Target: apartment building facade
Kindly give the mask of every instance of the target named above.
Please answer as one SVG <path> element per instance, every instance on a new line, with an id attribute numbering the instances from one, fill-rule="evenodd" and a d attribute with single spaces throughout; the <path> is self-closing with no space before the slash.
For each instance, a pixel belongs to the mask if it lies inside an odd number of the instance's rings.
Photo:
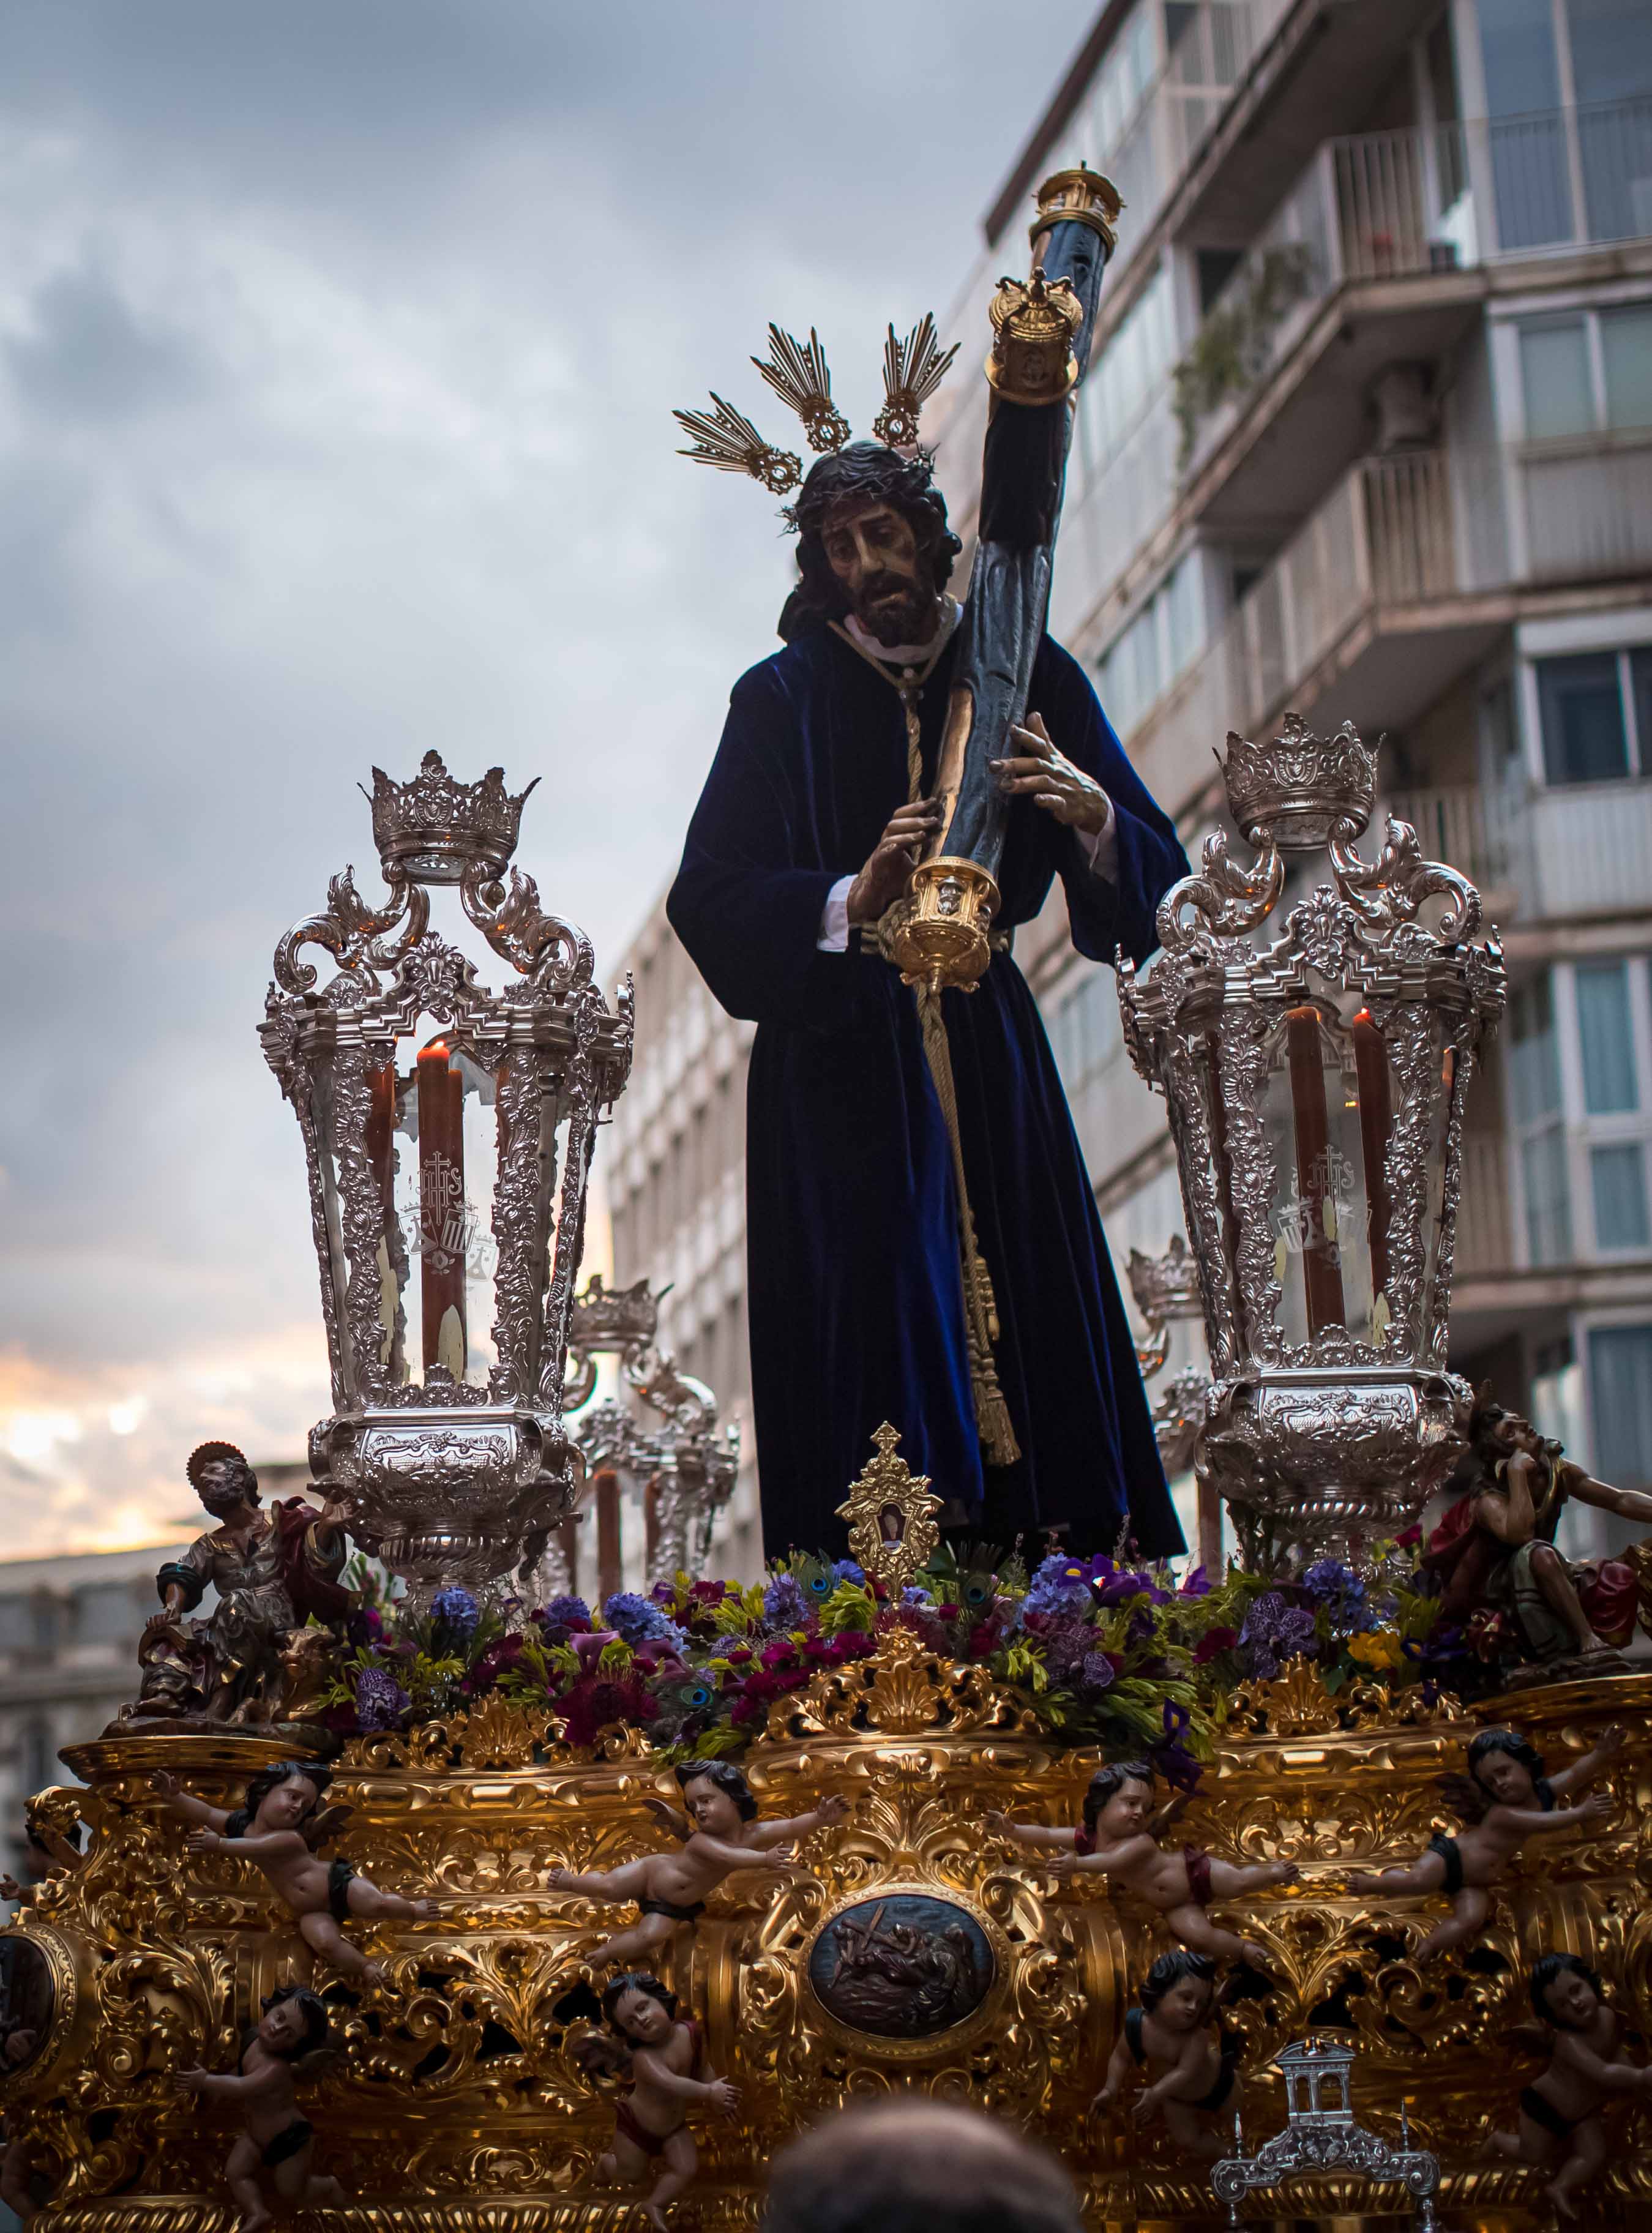
<path id="1" fill-rule="evenodd" d="M 631 1078 L 607 1132 L 602 1159 L 616 1286 L 646 1277 L 664 1293 L 657 1344 L 674 1355 L 679 1368 L 709 1386 L 719 1399 L 720 1420 L 740 1428 L 742 1460 L 734 1490 L 716 1524 L 709 1572 L 755 1579 L 763 1567 L 745 1316 L 745 1146 L 746 1066 L 753 1025 L 730 1019 L 717 1006 L 667 921 L 660 898 L 622 964 L 635 981 L 637 1007 L 636 1052 Z M 641 1533 L 641 1483 L 627 1483 L 619 1533 L 628 1545 Z"/>
<path id="2" fill-rule="evenodd" d="M 139 1678 L 137 1650 L 146 1620 L 157 1610 L 155 1572 L 178 1546 L 162 1542 L 137 1550 L 0 1561 L 0 1865 L 25 1883 L 32 1875 L 24 1839 L 24 1801 L 37 1789 L 75 1780 L 57 1757 L 61 1748 L 97 1736 L 135 1694 Z"/>
<path id="3" fill-rule="evenodd" d="M 1230 726 L 1253 736 L 1293 706 L 1322 728 L 1351 718 L 1368 738 L 1385 732 L 1382 805 L 1416 824 L 1427 850 L 1474 875 L 1505 936 L 1513 990 L 1507 1020 L 1472 1099 L 1454 1319 L 1454 1359 L 1626 1486 L 1652 1480 L 1652 10 L 1621 0 L 1121 0 L 1107 8 L 987 218 L 988 246 L 949 321 L 954 335 L 977 330 L 995 277 L 1021 259 L 1027 194 L 1040 175 L 1082 157 L 1115 179 L 1128 205 L 1079 407 L 1050 626 L 1088 667 L 1135 764 L 1193 847 L 1222 811 L 1213 747 Z M 1114 1247 L 1161 1247 L 1181 1221 L 1163 1114 L 1128 1068 L 1110 979 L 1070 954 L 1058 909 L 1020 949 L 1046 1015 Z M 967 531 L 985 399 L 962 390 L 939 435 L 940 476 Z"/>
<path id="4" fill-rule="evenodd" d="M 1452 1361 L 1533 1414 L 1609 1479 L 1652 1482 L 1652 9 L 1622 0 L 1109 0 L 984 221 L 985 244 L 945 323 L 973 357 L 998 275 L 1024 269 L 1029 196 L 1040 177 L 1081 158 L 1113 178 L 1127 204 L 1079 407 L 1050 624 L 1090 674 L 1135 765 L 1193 849 L 1223 811 L 1213 747 L 1230 727 L 1254 736 L 1293 706 L 1313 722 L 1385 735 L 1382 806 L 1415 823 L 1428 850 L 1473 874 L 1504 935 L 1512 986 L 1508 1018 L 1471 1101 Z M 613 1143 L 615 1276 L 673 1278 L 672 1325 L 690 1369 L 744 1398 L 742 1174 L 745 1030 L 717 1012 L 656 909 L 637 947 L 639 1061 Z M 1165 1113 L 1128 1065 L 1112 975 L 1070 953 L 1059 897 L 1017 945 L 1046 1019 L 1115 1253 L 1162 1250 L 1182 1221 Z M 955 377 L 925 422 L 956 525 L 971 534 L 986 405 L 985 383 Z"/>

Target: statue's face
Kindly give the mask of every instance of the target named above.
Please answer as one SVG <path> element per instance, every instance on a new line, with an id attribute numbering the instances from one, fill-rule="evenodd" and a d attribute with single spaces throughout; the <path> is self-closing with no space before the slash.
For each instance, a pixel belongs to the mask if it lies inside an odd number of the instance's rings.
<path id="1" fill-rule="evenodd" d="M 1111 1841 L 1137 1833 L 1144 1828 L 1152 1811 L 1153 1794 L 1151 1787 L 1128 1778 L 1102 1806 L 1096 1826 Z"/>
<path id="2" fill-rule="evenodd" d="M 267 1794 L 259 1806 L 255 1827 L 263 1831 L 290 1830 L 298 1828 L 315 1807 L 318 1796 L 315 1785 L 305 1776 L 290 1776 L 277 1785 Z"/>
<path id="3" fill-rule="evenodd" d="M 1509 1807 L 1525 1807 L 1532 1804 L 1536 1795 L 1534 1781 L 1527 1768 L 1506 1753 L 1491 1750 L 1480 1759 L 1473 1772 L 1476 1781 L 1494 1802 Z"/>
<path id="4" fill-rule="evenodd" d="M 888 645 L 924 643 L 933 635 L 938 617 L 937 596 L 931 564 L 920 548 L 911 521 L 892 505 L 879 498 L 850 497 L 829 507 L 822 528 L 822 548 L 856 619 L 879 642 Z"/>
<path id="5" fill-rule="evenodd" d="M 267 2048 L 283 2057 L 290 2055 L 302 2040 L 306 2030 L 306 2020 L 302 2008 L 296 2000 L 289 1999 L 280 2002 L 263 2012 L 257 2028 L 260 2041 Z"/>
<path id="6" fill-rule="evenodd" d="M 1211 1982 L 1191 1975 L 1179 1979 L 1162 1996 L 1153 2014 L 1169 2029 L 1179 2034 L 1191 2034 L 1208 2023 L 1214 1991 Z"/>
<path id="7" fill-rule="evenodd" d="M 1552 2021 L 1564 2029 L 1586 2032 L 1599 2009 L 1599 2001 L 1589 1980 L 1571 1971 L 1563 1971 L 1547 1988 L 1542 1995 Z"/>
<path id="8" fill-rule="evenodd" d="M 729 1840 L 737 1837 L 744 1825 L 739 1809 L 734 1800 L 707 1776 L 691 1780 L 684 1793 L 684 1805 L 697 1829 L 712 1836 Z"/>
<path id="9" fill-rule="evenodd" d="M 622 1995 L 614 2008 L 614 2021 L 624 2036 L 635 2044 L 649 2047 L 661 2044 L 671 2032 L 673 2020 L 665 2006 L 653 1995 L 634 1987 Z"/>

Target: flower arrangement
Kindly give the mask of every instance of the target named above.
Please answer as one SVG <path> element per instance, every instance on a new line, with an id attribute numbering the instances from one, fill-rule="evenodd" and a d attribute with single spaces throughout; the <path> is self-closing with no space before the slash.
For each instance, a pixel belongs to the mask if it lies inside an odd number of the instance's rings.
<path id="1" fill-rule="evenodd" d="M 1019 1556 L 940 1548 L 917 1580 L 894 1596 L 852 1561 L 799 1555 L 773 1566 L 757 1586 L 679 1577 L 645 1595 L 620 1592 L 595 1607 L 571 1595 L 526 1613 L 512 1603 L 485 1611 L 462 1588 L 439 1592 L 427 1613 L 411 1614 L 364 1570 L 353 1576 L 364 1594 L 324 1718 L 339 1735 L 399 1729 L 465 1708 L 496 1690 L 511 1702 L 554 1714 L 565 1742 L 587 1747 L 613 1726 L 639 1728 L 667 1761 L 737 1753 L 764 1728 L 771 1706 L 825 1670 L 867 1657 L 891 1630 L 907 1629 L 940 1658 L 981 1666 L 1022 1699 L 1054 1737 L 1120 1756 L 1149 1755 L 1167 1781 L 1191 1789 L 1239 1682 L 1272 1679 L 1296 1659 L 1313 1662 L 1331 1694 L 1357 1679 L 1398 1688 L 1474 1666 L 1470 1642 L 1440 1626 L 1438 1602 L 1417 1587 L 1415 1540 L 1389 1547 L 1380 1587 L 1327 1559 L 1290 1583 L 1233 1570 L 1214 1582 L 1198 1566 L 1178 1579 L 1166 1565 L 1051 1553 L 1030 1573 Z"/>

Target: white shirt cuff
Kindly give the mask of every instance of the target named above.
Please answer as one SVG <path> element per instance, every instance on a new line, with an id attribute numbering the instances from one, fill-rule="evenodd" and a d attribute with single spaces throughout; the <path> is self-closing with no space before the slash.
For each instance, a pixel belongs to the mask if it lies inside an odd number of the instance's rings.
<path id="1" fill-rule="evenodd" d="M 817 951 L 841 953 L 847 950 L 849 935 L 848 898 L 854 882 L 853 876 L 845 876 L 834 883 L 827 895 L 816 941 Z"/>
<path id="2" fill-rule="evenodd" d="M 1111 883 L 1117 882 L 1117 824 L 1112 801 L 1108 798 L 1106 819 L 1102 829 L 1095 833 L 1078 831 L 1075 833 L 1091 873 Z"/>

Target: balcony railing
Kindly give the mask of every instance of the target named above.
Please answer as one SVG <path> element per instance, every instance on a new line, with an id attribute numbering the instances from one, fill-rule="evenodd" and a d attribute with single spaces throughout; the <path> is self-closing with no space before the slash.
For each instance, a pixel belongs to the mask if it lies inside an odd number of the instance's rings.
<path id="1" fill-rule="evenodd" d="M 1257 581 L 1198 660 L 1127 732 L 1135 758 L 1164 747 L 1173 732 L 1187 739 L 1187 769 L 1201 772 L 1207 745 L 1233 726 L 1252 732 L 1284 711 L 1324 660 L 1363 622 L 1382 616 L 1400 634 L 1441 626 L 1441 607 L 1452 601 L 1558 578 L 1577 579 L 1652 565 L 1652 431 L 1636 439 L 1603 438 L 1564 457 L 1516 448 L 1456 448 L 1363 460 L 1350 471 Z M 1154 773 L 1161 794 L 1175 799 L 1178 770 Z"/>
<path id="2" fill-rule="evenodd" d="M 1324 143 L 1207 312 L 1203 334 L 1240 329 L 1243 378 L 1220 407 L 1207 410 L 1180 462 L 1185 470 L 1208 453 L 1244 401 L 1297 340 L 1313 309 L 1343 283 L 1410 276 L 1545 251 L 1652 235 L 1652 95 L 1622 101 L 1495 120 L 1480 119 L 1344 138 Z M 1285 295 L 1260 287 L 1270 261 L 1291 257 L 1295 281 Z M 1180 377 L 1196 382 L 1201 344 L 1196 339 Z"/>

